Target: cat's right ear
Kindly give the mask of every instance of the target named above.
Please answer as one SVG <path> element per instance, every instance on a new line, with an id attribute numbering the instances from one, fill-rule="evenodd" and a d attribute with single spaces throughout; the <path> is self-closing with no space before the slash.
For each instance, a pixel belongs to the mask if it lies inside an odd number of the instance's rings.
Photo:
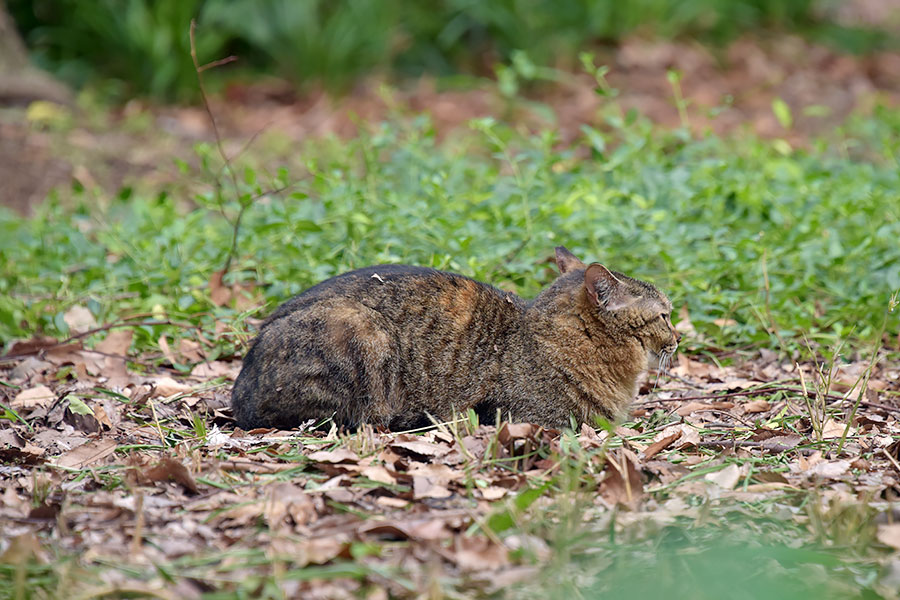
<path id="1" fill-rule="evenodd" d="M 581 269 L 585 268 L 584 263 L 562 245 L 555 248 L 555 252 L 557 265 L 561 274 L 564 274 L 575 269 Z"/>
<path id="2" fill-rule="evenodd" d="M 609 311 L 619 310 L 635 302 L 637 298 L 632 295 L 618 278 L 604 266 L 598 263 L 594 263 L 586 268 L 584 279 L 584 287 L 595 307 L 602 307 Z"/>

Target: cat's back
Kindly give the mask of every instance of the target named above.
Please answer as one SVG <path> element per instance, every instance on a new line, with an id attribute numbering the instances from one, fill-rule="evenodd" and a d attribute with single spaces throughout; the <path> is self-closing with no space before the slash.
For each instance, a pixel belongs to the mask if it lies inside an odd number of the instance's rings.
<path id="1" fill-rule="evenodd" d="M 518 312 L 524 308 L 524 302 L 513 294 L 506 293 L 492 286 L 458 274 L 425 267 L 397 264 L 382 264 L 358 269 L 335 276 L 308 289 L 283 304 L 270 315 L 263 327 L 287 316 L 336 299 L 360 303 L 387 316 L 397 318 L 431 309 L 459 312 L 477 311 L 489 309 Z"/>

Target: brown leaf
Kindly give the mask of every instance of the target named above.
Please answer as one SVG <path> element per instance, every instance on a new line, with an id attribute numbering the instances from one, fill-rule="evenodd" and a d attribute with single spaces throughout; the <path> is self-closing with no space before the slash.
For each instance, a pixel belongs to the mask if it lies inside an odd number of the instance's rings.
<path id="1" fill-rule="evenodd" d="M 370 465 L 370 466 L 363 468 L 360 473 L 363 476 L 373 481 L 390 485 L 396 484 L 397 480 L 387 469 L 382 466 L 376 465 Z"/>
<path id="2" fill-rule="evenodd" d="M 900 550 L 900 523 L 893 523 L 889 524 L 882 524 L 878 525 L 877 534 L 878 541 L 895 549 Z"/>
<path id="3" fill-rule="evenodd" d="M 643 453 L 643 458 L 647 460 L 653 457 L 660 452 L 668 447 L 682 436 L 682 431 L 677 431 L 651 444 Z"/>
<path id="4" fill-rule="evenodd" d="M 624 449 L 620 449 L 607 455 L 607 463 L 606 476 L 600 485 L 599 492 L 607 502 L 613 505 L 619 504 L 633 509 L 638 505 L 643 494 L 643 483 L 635 460 L 632 458 L 633 454 Z"/>
<path id="5" fill-rule="evenodd" d="M 503 423 L 497 434 L 499 442 L 506 447 L 512 440 L 519 439 L 523 439 L 532 436 L 540 427 L 527 423 Z"/>
<path id="6" fill-rule="evenodd" d="M 286 525 L 286 518 L 290 517 L 294 524 L 301 526 L 308 524 L 316 518 L 317 514 L 315 502 L 311 494 L 296 484 L 284 482 L 268 486 L 269 490 L 263 514 L 270 528 L 277 529 Z"/>
<path id="7" fill-rule="evenodd" d="M 117 446 L 116 442 L 112 440 L 93 440 L 77 447 L 57 457 L 53 462 L 57 466 L 75 469 L 81 469 L 87 466 L 97 463 L 113 453 Z"/>
<path id="8" fill-rule="evenodd" d="M 56 394 L 45 385 L 39 385 L 32 388 L 20 391 L 11 402 L 10 405 L 13 409 L 18 410 L 36 407 L 49 407 L 57 398 Z"/>
<path id="9" fill-rule="evenodd" d="M 179 484 L 187 490 L 193 493 L 199 493 L 199 489 L 193 478 L 185 466 L 180 462 L 169 457 L 163 457 L 158 464 L 142 472 L 142 476 L 146 481 L 159 482 L 173 481 Z"/>
<path id="10" fill-rule="evenodd" d="M 229 302 L 232 296 L 232 293 L 230 289 L 224 285 L 223 281 L 224 271 L 217 271 L 212 274 L 209 282 L 210 298 L 214 305 L 219 306 L 223 306 Z"/>
<path id="11" fill-rule="evenodd" d="M 63 314 L 63 319 L 73 334 L 82 333 L 97 327 L 97 323 L 91 311 L 85 307 L 80 305 L 74 305 Z"/>
<path id="12" fill-rule="evenodd" d="M 417 476 L 413 478 L 414 499 L 417 500 L 425 498 L 434 498 L 439 499 L 448 498 L 453 495 L 451 491 L 425 477 Z"/>
<path id="13" fill-rule="evenodd" d="M 393 520 L 369 523 L 360 528 L 360 533 L 379 534 L 408 539 L 423 540 L 445 540 L 450 534 L 443 519 L 418 519 L 401 521 Z"/>
<path id="14" fill-rule="evenodd" d="M 714 483 L 720 487 L 730 490 L 734 488 L 741 479 L 741 468 L 736 464 L 732 463 L 723 468 L 718 471 L 710 473 L 704 476 L 704 480 Z"/>
<path id="15" fill-rule="evenodd" d="M 464 571 L 496 570 L 509 564 L 509 554 L 507 549 L 503 546 L 495 543 L 486 536 L 468 536 L 463 535 L 455 537 L 451 551 L 443 553 L 445 557 L 453 561 Z"/>
<path id="16" fill-rule="evenodd" d="M 414 439 L 403 441 L 395 441 L 390 444 L 390 448 L 399 451 L 404 451 L 408 454 L 414 454 L 423 457 L 437 457 L 446 455 L 450 452 L 450 448 L 445 445 L 437 444 Z"/>
<path id="17" fill-rule="evenodd" d="M 768 411 L 771 407 L 770 403 L 766 400 L 761 399 L 757 399 L 743 404 L 742 407 L 745 413 L 751 414 L 756 413 L 760 413 Z"/>
<path id="18" fill-rule="evenodd" d="M 485 500 L 492 501 L 497 500 L 505 496 L 509 491 L 505 488 L 497 486 L 489 486 L 480 490 L 482 496 Z"/>
<path id="19" fill-rule="evenodd" d="M 185 394 L 192 391 L 192 387 L 186 384 L 180 382 L 168 376 L 155 378 L 155 392 L 153 395 L 156 397 L 164 397 L 166 398 L 180 394 Z"/>
<path id="20" fill-rule="evenodd" d="M 307 457 L 314 462 L 326 463 L 359 462 L 359 456 L 355 453 L 344 448 L 339 448 L 334 450 L 313 452 Z"/>
<path id="21" fill-rule="evenodd" d="M 133 330 L 126 328 L 112 329 L 105 339 L 97 344 L 94 349 L 105 354 L 110 354 L 120 356 L 127 356 L 133 337 Z"/>

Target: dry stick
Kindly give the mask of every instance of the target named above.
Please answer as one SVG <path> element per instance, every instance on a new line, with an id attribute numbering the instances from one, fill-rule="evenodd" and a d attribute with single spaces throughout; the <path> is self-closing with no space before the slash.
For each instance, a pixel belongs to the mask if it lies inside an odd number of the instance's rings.
<path id="1" fill-rule="evenodd" d="M 886 448 L 882 448 L 882 452 L 889 460 L 899 473 L 900 471 L 900 464 L 890 453 Z"/>
<path id="2" fill-rule="evenodd" d="M 224 59 L 201 66 L 198 61 L 195 40 L 196 20 L 192 18 L 189 31 L 190 47 L 190 52 L 197 76 L 198 86 L 203 104 L 212 126 L 217 148 L 221 158 L 226 166 L 234 188 L 235 193 L 241 206 L 233 225 L 232 243 L 223 268 L 223 277 L 229 271 L 233 258 L 237 251 L 237 242 L 242 218 L 249 204 L 240 202 L 239 186 L 231 162 L 224 149 L 221 136 L 211 108 L 202 78 L 202 71 L 232 60 Z M 215 185 L 219 187 L 218 178 Z"/>

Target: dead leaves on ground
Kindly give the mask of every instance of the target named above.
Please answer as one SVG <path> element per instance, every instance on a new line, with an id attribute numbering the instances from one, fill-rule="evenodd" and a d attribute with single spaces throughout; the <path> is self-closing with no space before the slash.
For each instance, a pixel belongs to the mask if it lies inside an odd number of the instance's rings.
<path id="1" fill-rule="evenodd" d="M 410 598 L 439 578 L 483 591 L 534 577 L 535 569 L 552 554 L 546 536 L 557 518 L 555 502 L 571 488 L 584 504 L 584 522 L 620 509 L 621 528 L 634 518 L 667 522 L 677 517 L 703 518 L 691 505 L 766 502 L 796 512 L 798 495 L 813 490 L 824 503 L 894 501 L 900 491 L 898 369 L 876 368 L 872 388 L 848 425 L 853 396 L 826 395 L 822 421 L 813 424 L 796 369 L 766 356 L 738 367 L 721 368 L 683 356 L 666 386 L 646 390 L 634 407 L 636 420 L 611 432 L 583 426 L 577 435 L 548 431 L 530 423 L 478 427 L 465 420 L 420 433 L 309 431 L 234 431 L 229 415 L 227 385 L 209 385 L 211 378 L 234 379 L 238 363 L 201 362 L 186 376 L 165 369 L 137 374 L 128 368 L 129 335 L 112 331 L 103 343 L 103 355 L 76 345 L 33 344 L 32 352 L 5 366 L 2 378 L 17 387 L 0 387 L 1 402 L 11 409 L 0 422 L 0 476 L 4 481 L 0 517 L 9 524 L 8 541 L 0 552 L 46 554 L 47 543 L 84 554 L 83 563 L 99 560 L 139 565 L 171 563 L 184 556 L 222 555 L 249 550 L 295 569 L 353 563 L 356 576 L 327 582 L 295 582 L 295 592 L 356 593 L 367 585 L 386 586 L 391 596 Z M 163 355 L 175 360 L 204 358 L 197 347 L 160 340 Z M 883 548 L 900 549 L 895 524 L 878 524 L 875 541 Z M 227 572 L 252 574 L 261 567 L 231 562 Z M 199 579 L 221 573 L 219 565 L 194 574 Z M 376 573 L 403 574 L 390 583 Z"/>

